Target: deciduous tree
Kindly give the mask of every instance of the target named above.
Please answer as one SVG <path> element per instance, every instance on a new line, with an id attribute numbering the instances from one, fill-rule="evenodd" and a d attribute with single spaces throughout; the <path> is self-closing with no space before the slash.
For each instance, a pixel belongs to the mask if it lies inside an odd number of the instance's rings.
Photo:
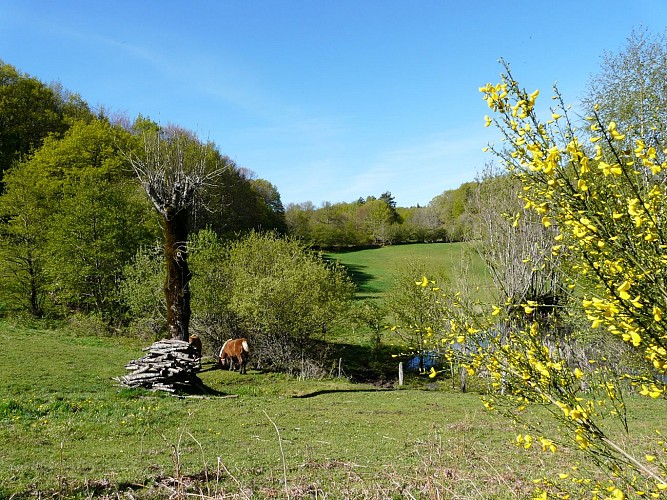
<path id="1" fill-rule="evenodd" d="M 95 311 L 110 319 L 117 304 L 114 297 L 124 261 L 133 255 L 140 244 L 150 237 L 149 207 L 137 197 L 138 186 L 126 162 L 118 152 L 119 143 L 129 147 L 131 140 L 129 134 L 112 126 L 104 120 L 76 121 L 62 138 L 51 135 L 32 156 L 14 166 L 5 177 L 7 189 L 0 199 L 3 255 L 6 263 L 5 269 L 13 277 L 7 276 L 6 287 L 15 290 L 22 290 L 33 314 L 41 315 L 47 291 L 51 301 L 71 310 Z"/>
<path id="2" fill-rule="evenodd" d="M 143 136 L 143 150 L 138 155 L 129 152 L 125 155 L 130 161 L 146 192 L 161 217 L 164 236 L 167 273 L 164 287 L 167 307 L 167 323 L 170 335 L 174 338 L 188 339 L 191 312 L 190 273 L 188 262 L 188 254 L 187 243 L 191 213 L 194 207 L 201 203 L 203 193 L 220 175 L 225 169 L 218 164 L 219 155 L 212 144 L 203 144 L 189 132 L 176 127 L 168 127 L 155 132 L 146 132 Z"/>
<path id="3" fill-rule="evenodd" d="M 21 73 L 14 67 L 0 61 L 0 181 L 4 172 L 17 160 L 24 159 L 30 153 L 41 146 L 43 140 L 50 134 L 60 135 L 66 131 L 74 119 L 91 119 L 92 115 L 86 103 L 76 95 L 65 91 L 59 86 L 52 88 L 36 79 Z"/>

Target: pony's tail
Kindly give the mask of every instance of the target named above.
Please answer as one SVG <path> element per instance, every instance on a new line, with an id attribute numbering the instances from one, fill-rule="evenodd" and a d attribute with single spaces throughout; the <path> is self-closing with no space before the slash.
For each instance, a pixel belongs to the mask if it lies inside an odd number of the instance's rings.
<path id="1" fill-rule="evenodd" d="M 247 341 L 244 340 L 242 343 L 243 350 L 246 352 L 249 352 L 249 347 Z"/>

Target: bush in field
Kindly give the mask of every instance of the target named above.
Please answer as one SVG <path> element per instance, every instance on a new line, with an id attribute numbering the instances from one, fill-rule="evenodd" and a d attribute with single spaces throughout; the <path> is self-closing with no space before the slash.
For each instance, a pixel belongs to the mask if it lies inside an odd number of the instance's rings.
<path id="1" fill-rule="evenodd" d="M 251 335 L 253 347 L 253 362 L 268 368 L 300 374 L 304 376 L 317 374 L 324 359 L 322 344 L 331 328 L 345 319 L 355 289 L 343 268 L 325 261 L 321 256 L 310 251 L 295 239 L 283 238 L 271 233 L 263 234 L 253 232 L 242 240 L 229 244 L 226 264 L 232 289 L 230 308 L 241 320 Z"/>
<path id="2" fill-rule="evenodd" d="M 411 356 L 424 354 L 424 352 L 438 350 L 439 346 L 432 342 L 433 331 L 440 329 L 442 320 L 441 307 L 435 296 L 430 290 L 420 286 L 415 286 L 416 282 L 420 282 L 427 273 L 432 277 L 437 277 L 439 282 L 444 283 L 447 278 L 435 270 L 427 271 L 424 263 L 414 262 L 407 262 L 394 274 L 394 281 L 392 286 L 385 295 L 384 306 L 393 325 L 391 329 L 391 336 L 397 340 L 405 353 Z M 419 356 L 422 363 L 419 369 L 423 370 L 423 357 Z"/>
<path id="3" fill-rule="evenodd" d="M 192 290 L 193 296 L 192 313 L 192 331 L 200 336 L 204 341 L 204 351 L 216 356 L 222 344 L 229 338 L 247 337 L 249 333 L 236 312 L 232 309 L 232 300 L 234 289 L 234 282 L 230 273 L 229 258 L 229 244 L 225 244 L 212 230 L 202 230 L 195 235 L 190 243 L 192 268 L 193 268 Z"/>
<path id="4" fill-rule="evenodd" d="M 128 317 L 131 331 L 152 337 L 167 336 L 165 311 L 166 305 L 163 289 L 166 273 L 161 245 L 157 243 L 153 246 L 141 248 L 130 262 L 124 268 L 124 278 L 120 285 L 120 293 L 121 299 L 128 311 Z"/>

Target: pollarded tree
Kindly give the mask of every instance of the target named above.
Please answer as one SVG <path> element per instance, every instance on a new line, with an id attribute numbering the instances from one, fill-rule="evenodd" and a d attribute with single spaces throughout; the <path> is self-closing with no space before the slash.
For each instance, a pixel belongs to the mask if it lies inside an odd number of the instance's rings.
<path id="1" fill-rule="evenodd" d="M 201 201 L 201 195 L 221 174 L 225 167 L 219 167 L 220 156 L 213 144 L 203 144 L 191 133 L 183 129 L 171 126 L 157 131 L 146 131 L 143 135 L 143 151 L 139 154 L 126 153 L 148 196 L 161 217 L 164 237 L 167 274 L 164 287 L 167 309 L 167 325 L 172 338 L 188 339 L 191 312 L 190 273 L 188 265 L 188 254 L 187 243 L 191 212 Z"/>

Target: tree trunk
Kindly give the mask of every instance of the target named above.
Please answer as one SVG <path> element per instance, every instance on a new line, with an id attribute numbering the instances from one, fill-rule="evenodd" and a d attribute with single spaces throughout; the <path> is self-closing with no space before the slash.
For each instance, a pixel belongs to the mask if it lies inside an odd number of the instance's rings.
<path id="1" fill-rule="evenodd" d="M 26 260 L 29 279 L 29 289 L 31 312 L 34 317 L 41 317 L 43 312 L 41 308 L 41 290 L 36 263 L 32 256 L 32 252 L 30 251 Z"/>
<path id="2" fill-rule="evenodd" d="M 167 269 L 167 274 L 164 287 L 167 307 L 167 323 L 169 332 L 172 338 L 187 341 L 189 337 L 189 325 L 191 312 L 190 301 L 190 290 L 189 285 L 191 277 L 187 260 L 188 210 L 183 209 L 175 213 L 168 209 L 164 220 L 165 254 Z"/>

